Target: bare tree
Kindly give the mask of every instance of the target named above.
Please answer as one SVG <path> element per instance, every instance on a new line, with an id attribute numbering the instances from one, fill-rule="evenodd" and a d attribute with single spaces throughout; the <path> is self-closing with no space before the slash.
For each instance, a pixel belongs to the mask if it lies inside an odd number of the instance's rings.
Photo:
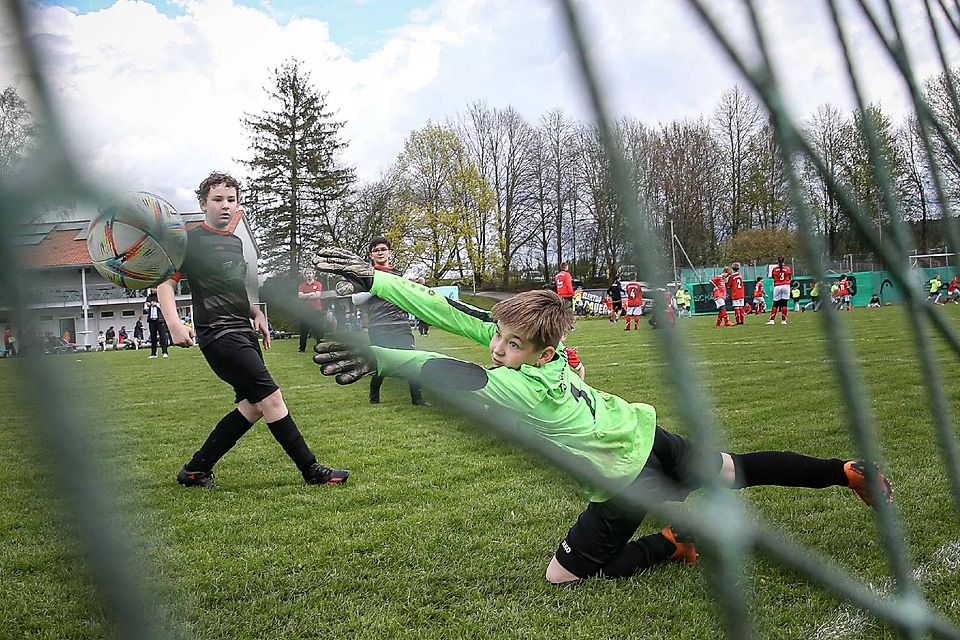
<path id="1" fill-rule="evenodd" d="M 807 123 L 805 129 L 809 143 L 820 158 L 825 168 L 826 177 L 819 174 L 809 162 L 805 162 L 804 173 L 811 204 L 817 219 L 820 233 L 825 236 L 828 250 L 832 255 L 837 247 L 838 233 L 842 228 L 844 218 L 838 202 L 836 193 L 829 187 L 828 177 L 837 183 L 841 182 L 840 173 L 844 148 L 849 142 L 845 129 L 846 125 L 844 118 L 839 109 L 828 103 L 819 106 Z"/>
<path id="2" fill-rule="evenodd" d="M 915 115 L 911 115 L 906 122 L 896 132 L 897 141 L 904 168 L 901 185 L 903 194 L 902 209 L 904 218 L 910 220 L 919 220 L 919 229 L 918 248 L 925 252 L 928 246 L 928 220 L 930 216 L 928 191 L 931 187 L 927 159 L 918 129 L 918 123 Z"/>
<path id="3" fill-rule="evenodd" d="M 6 178 L 9 174 L 21 161 L 36 133 L 36 127 L 26 103 L 13 87 L 7 86 L 0 95 L 0 180 Z"/>
<path id="4" fill-rule="evenodd" d="M 723 172 L 729 216 L 729 232 L 735 234 L 742 229 L 750 227 L 751 219 L 744 206 L 744 191 L 751 155 L 751 145 L 764 121 L 761 109 L 739 85 L 735 85 L 721 96 L 720 103 L 715 110 L 712 119 L 712 128 L 724 158 Z"/>
<path id="5" fill-rule="evenodd" d="M 723 159 L 722 152 L 712 135 L 708 125 L 702 120 L 676 121 L 660 127 L 652 164 L 655 169 L 654 179 L 657 185 L 656 196 L 650 199 L 651 205 L 657 209 L 661 220 L 674 222 L 674 231 L 693 260 L 705 262 L 716 257 L 718 245 L 729 233 L 718 223 L 724 200 L 719 168 Z"/>

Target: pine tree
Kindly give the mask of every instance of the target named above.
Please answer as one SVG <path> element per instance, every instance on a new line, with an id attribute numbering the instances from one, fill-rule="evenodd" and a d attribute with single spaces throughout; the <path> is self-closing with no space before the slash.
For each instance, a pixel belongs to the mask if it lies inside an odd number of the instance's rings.
<path id="1" fill-rule="evenodd" d="M 247 114 L 242 123 L 249 133 L 252 159 L 244 163 L 250 171 L 246 208 L 253 221 L 263 261 L 261 269 L 268 273 L 296 273 L 320 244 L 330 240 L 324 231 L 330 220 L 335 220 L 354 180 L 353 169 L 340 164 L 339 153 L 346 145 L 337 135 L 345 123 L 335 120 L 326 103 L 326 95 L 315 88 L 299 60 L 291 59 L 273 72 L 273 86 L 265 89 L 277 108 L 257 115 Z"/>

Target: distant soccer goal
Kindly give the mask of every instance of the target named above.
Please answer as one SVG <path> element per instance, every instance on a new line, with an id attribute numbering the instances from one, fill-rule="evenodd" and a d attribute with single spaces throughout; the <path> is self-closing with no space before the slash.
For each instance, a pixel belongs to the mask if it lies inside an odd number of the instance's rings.
<path id="1" fill-rule="evenodd" d="M 956 258 L 956 254 L 952 253 L 943 252 L 941 253 L 935 253 L 917 254 L 908 256 L 909 264 L 909 269 L 936 269 L 953 267 L 955 268 L 959 266 Z"/>

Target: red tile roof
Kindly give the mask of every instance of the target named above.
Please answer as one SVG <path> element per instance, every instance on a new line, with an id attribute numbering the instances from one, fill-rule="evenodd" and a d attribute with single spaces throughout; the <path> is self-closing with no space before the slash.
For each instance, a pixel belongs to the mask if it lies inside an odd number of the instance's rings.
<path id="1" fill-rule="evenodd" d="M 88 252 L 86 240 L 76 240 L 79 233 L 78 229 L 65 230 L 54 230 L 47 234 L 40 243 L 33 245 L 25 245 L 14 247 L 19 262 L 24 268 L 74 267 L 93 266 Z M 193 222 L 189 221 L 184 224 L 188 230 L 200 225 L 201 221 Z"/>

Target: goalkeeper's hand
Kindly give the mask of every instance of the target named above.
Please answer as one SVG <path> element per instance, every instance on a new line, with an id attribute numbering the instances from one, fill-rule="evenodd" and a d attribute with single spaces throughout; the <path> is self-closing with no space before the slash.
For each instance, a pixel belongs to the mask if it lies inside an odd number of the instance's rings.
<path id="1" fill-rule="evenodd" d="M 313 359 L 316 364 L 320 365 L 322 374 L 326 376 L 334 376 L 335 381 L 341 385 L 351 384 L 359 380 L 363 377 L 377 372 L 377 364 L 376 357 L 369 347 L 348 345 L 335 342 L 325 341 L 317 344 L 314 349 L 316 353 Z"/>
<path id="2" fill-rule="evenodd" d="M 352 293 L 369 291 L 373 284 L 374 270 L 370 264 L 359 256 L 345 249 L 339 248 L 327 248 L 319 251 L 313 259 L 312 264 L 317 271 L 335 274 L 347 280 L 352 286 L 352 291 L 347 291 L 338 284 L 337 289 L 338 295 L 348 295 Z"/>

